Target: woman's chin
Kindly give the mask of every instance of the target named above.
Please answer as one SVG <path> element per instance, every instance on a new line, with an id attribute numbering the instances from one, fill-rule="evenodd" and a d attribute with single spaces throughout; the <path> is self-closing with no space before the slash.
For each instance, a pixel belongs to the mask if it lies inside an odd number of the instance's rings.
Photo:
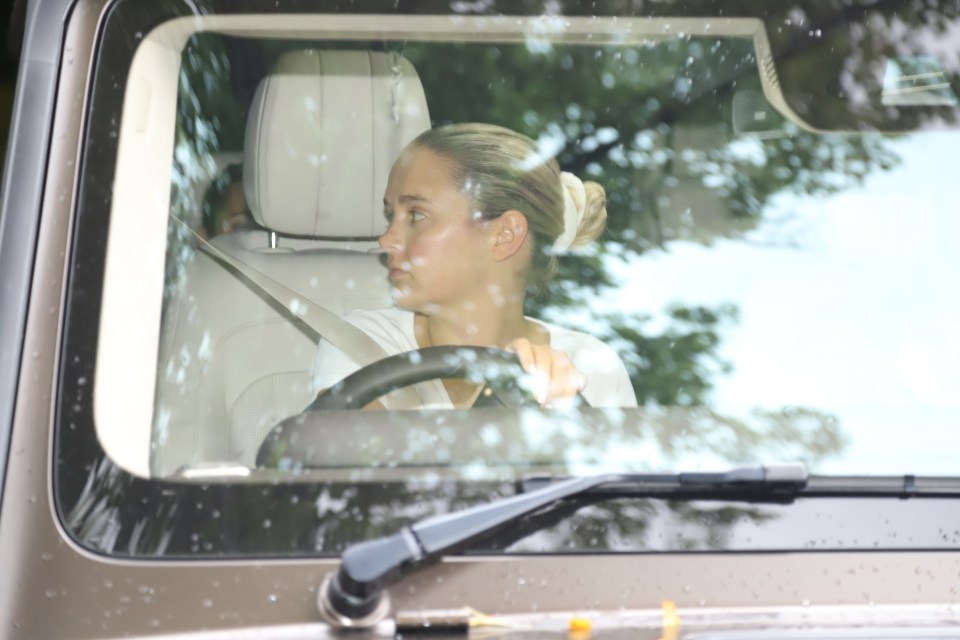
<path id="1" fill-rule="evenodd" d="M 392 285 L 390 292 L 395 305 L 405 308 L 411 308 L 411 306 L 414 302 L 414 297 L 410 288 L 404 285 Z"/>
<path id="2" fill-rule="evenodd" d="M 416 313 L 431 315 L 436 312 L 439 308 L 437 304 L 420 298 L 415 295 L 408 289 L 403 289 L 395 287 L 391 289 L 391 294 L 394 306 Z"/>

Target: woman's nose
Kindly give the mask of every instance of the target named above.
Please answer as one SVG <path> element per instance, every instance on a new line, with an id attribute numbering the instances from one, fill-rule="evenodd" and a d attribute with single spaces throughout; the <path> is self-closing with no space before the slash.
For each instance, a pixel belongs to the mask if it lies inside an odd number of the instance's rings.
<path id="1" fill-rule="evenodd" d="M 382 235 L 378 239 L 378 243 L 381 249 L 388 252 L 395 252 L 399 250 L 400 246 L 400 239 L 401 235 L 396 228 L 396 222 L 392 221 Z"/>

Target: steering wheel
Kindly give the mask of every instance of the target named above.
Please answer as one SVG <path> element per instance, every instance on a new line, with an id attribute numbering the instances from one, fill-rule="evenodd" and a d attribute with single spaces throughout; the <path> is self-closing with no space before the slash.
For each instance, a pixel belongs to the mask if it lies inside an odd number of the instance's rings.
<path id="1" fill-rule="evenodd" d="M 395 355 L 373 363 L 352 374 L 324 391 L 307 407 L 305 411 L 360 409 L 372 401 L 396 389 L 433 379 L 464 379 L 486 384 L 487 389 L 482 392 L 473 406 L 501 406 L 510 407 L 537 406 L 537 402 L 522 381 L 529 379 L 530 374 L 524 371 L 516 354 L 501 349 L 469 346 L 439 346 L 425 348 Z M 578 393 L 573 402 L 573 406 L 581 406 L 587 402 Z"/>
<path id="2" fill-rule="evenodd" d="M 325 390 L 300 414 L 288 418 L 273 428 L 262 443 L 257 454 L 256 465 L 262 468 L 277 468 L 284 457 L 288 458 L 291 464 L 304 463 L 310 447 L 303 444 L 309 440 L 307 415 L 311 412 L 323 410 L 357 410 L 389 392 L 413 384 L 434 379 L 466 379 L 487 385 L 472 407 L 491 406 L 512 407 L 539 406 L 524 382 L 530 376 L 523 369 L 516 354 L 499 349 L 465 346 L 442 346 L 421 349 L 389 357 L 366 366 Z M 590 405 L 577 393 L 571 405 L 576 408 Z"/>

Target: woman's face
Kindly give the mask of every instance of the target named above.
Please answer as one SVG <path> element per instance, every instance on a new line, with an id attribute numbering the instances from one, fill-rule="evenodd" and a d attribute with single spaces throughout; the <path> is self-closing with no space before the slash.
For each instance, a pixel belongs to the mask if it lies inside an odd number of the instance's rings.
<path id="1" fill-rule="evenodd" d="M 380 247 L 387 251 L 389 272 L 394 298 L 400 306 L 417 311 L 426 312 L 453 305 L 469 310 L 477 292 L 488 286 L 491 257 L 488 225 L 475 218 L 470 198 L 451 182 L 449 163 L 442 157 L 427 149 L 412 149 L 403 153 L 391 169 L 384 199 L 384 212 L 390 226 L 379 240 Z"/>

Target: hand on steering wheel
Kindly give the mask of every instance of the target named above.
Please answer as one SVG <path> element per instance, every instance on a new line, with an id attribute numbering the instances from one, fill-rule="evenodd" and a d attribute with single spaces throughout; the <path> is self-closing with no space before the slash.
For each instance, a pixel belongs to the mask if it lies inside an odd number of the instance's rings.
<path id="1" fill-rule="evenodd" d="M 534 344 L 524 337 L 510 342 L 505 349 L 517 354 L 524 371 L 533 376 L 532 382 L 534 399 L 542 406 L 549 406 L 552 402 L 576 397 L 587 385 L 587 376 L 579 372 L 565 352 L 555 350 L 545 344 Z"/>

